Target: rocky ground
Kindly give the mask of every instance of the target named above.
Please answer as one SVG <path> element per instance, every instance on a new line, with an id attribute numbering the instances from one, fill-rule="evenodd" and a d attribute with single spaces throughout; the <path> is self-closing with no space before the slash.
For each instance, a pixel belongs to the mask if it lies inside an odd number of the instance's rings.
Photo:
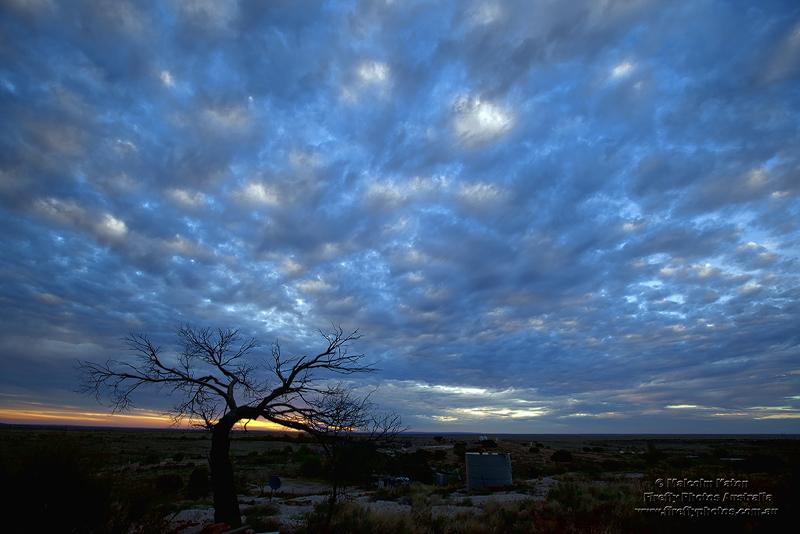
<path id="1" fill-rule="evenodd" d="M 255 498 L 240 496 L 240 509 L 245 518 L 252 510 L 269 503 L 276 507 L 282 527 L 292 530 L 302 524 L 304 515 L 313 511 L 314 506 L 326 500 L 330 488 L 324 484 L 287 478 L 282 480 L 280 497 L 259 497 Z M 434 515 L 450 515 L 470 509 L 477 514 L 483 513 L 483 509 L 488 501 L 493 500 L 501 503 L 527 499 L 540 500 L 546 499 L 548 491 L 557 481 L 549 476 L 527 482 L 535 487 L 533 493 L 519 493 L 515 491 L 497 492 L 486 495 L 470 495 L 465 488 L 455 491 L 440 504 L 430 505 Z M 176 534 L 198 534 L 204 526 L 213 523 L 213 507 L 203 506 L 181 511 L 169 519 Z M 412 507 L 408 499 L 400 498 L 395 501 L 373 501 L 374 491 L 348 491 L 343 497 L 375 510 L 387 510 L 410 511 Z M 472 502 L 472 507 L 464 507 L 462 502 L 467 498 Z"/>

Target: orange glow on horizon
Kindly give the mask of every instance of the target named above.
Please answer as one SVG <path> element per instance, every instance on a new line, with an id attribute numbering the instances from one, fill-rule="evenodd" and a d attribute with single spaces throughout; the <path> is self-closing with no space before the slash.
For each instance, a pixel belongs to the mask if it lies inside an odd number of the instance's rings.
<path id="1" fill-rule="evenodd" d="M 130 428 L 165 429 L 176 428 L 192 428 L 187 420 L 178 425 L 174 425 L 171 417 L 160 412 L 138 409 L 123 413 L 92 412 L 76 407 L 67 407 L 47 405 L 36 403 L 25 403 L 12 406 L 0 407 L 0 423 L 10 424 L 88 426 Z M 247 422 L 247 430 L 266 430 L 292 432 L 298 431 L 260 420 Z"/>

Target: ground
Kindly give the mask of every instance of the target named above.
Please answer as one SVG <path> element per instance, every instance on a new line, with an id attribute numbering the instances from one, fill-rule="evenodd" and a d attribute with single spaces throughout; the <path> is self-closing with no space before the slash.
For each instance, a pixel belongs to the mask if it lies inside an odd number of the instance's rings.
<path id="1" fill-rule="evenodd" d="M 780 532 L 797 513 L 800 457 L 798 436 L 577 436 L 523 435 L 489 436 L 492 441 L 480 441 L 477 435 L 445 435 L 437 442 L 432 435 L 408 434 L 393 448 L 382 449 L 382 458 L 415 458 L 415 470 L 409 485 L 378 490 L 375 476 L 349 482 L 343 497 L 345 515 L 339 518 L 342 533 L 355 523 L 360 531 L 414 532 L 419 528 L 446 533 L 496 531 L 589 532 L 599 524 L 608 532 L 641 531 L 706 531 L 713 526 L 696 519 L 651 516 L 639 508 L 665 505 L 646 501 L 648 494 L 662 495 L 671 488 L 658 488 L 659 481 L 704 479 L 747 480 L 749 493 L 771 495 L 771 501 L 735 503 L 752 511 L 776 509 L 778 517 L 733 519 L 724 526 L 730 532 Z M 0 426 L 0 472 L 4 486 L 17 487 L 19 495 L 47 486 L 48 492 L 39 500 L 10 499 L 0 504 L 2 516 L 21 521 L 10 526 L 41 531 L 73 523 L 72 530 L 91 532 L 164 532 L 194 534 L 214 519 L 207 479 L 209 434 L 198 431 L 153 431 L 110 429 L 76 429 Z M 330 490 L 330 480 L 324 471 L 302 476 L 302 457 L 319 454 L 319 447 L 308 437 L 287 433 L 238 432 L 233 434 L 231 451 L 244 521 L 260 532 L 301 530 Z M 466 491 L 463 452 L 471 450 L 511 453 L 514 487 Z M 445 488 L 433 485 L 433 472 L 453 472 L 455 483 Z M 283 485 L 274 493 L 267 484 L 271 476 L 279 476 Z M 92 492 L 110 497 L 98 500 L 85 498 Z M 563 456 L 571 459 L 562 463 L 552 459 Z"/>

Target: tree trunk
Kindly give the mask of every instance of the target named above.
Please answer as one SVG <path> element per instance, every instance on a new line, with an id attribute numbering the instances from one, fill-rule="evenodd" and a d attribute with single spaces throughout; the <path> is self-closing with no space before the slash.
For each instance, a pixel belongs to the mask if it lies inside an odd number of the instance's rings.
<path id="1" fill-rule="evenodd" d="M 325 522 L 324 531 L 327 532 L 330 530 L 330 526 L 335 509 L 337 505 L 338 476 L 339 470 L 336 461 L 337 460 L 335 447 L 329 451 L 330 464 L 332 469 L 332 488 L 331 495 L 329 499 Z"/>
<path id="2" fill-rule="evenodd" d="M 231 417 L 225 416 L 212 428 L 212 443 L 209 463 L 211 472 L 211 479 L 214 503 L 214 519 L 216 523 L 226 523 L 233 528 L 241 527 L 241 516 L 236 491 L 233 469 L 230 459 L 230 432 L 236 420 Z"/>

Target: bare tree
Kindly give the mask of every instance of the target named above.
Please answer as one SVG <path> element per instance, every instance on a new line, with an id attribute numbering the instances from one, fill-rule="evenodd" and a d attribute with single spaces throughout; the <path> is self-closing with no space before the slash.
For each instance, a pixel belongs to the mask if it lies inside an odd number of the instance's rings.
<path id="1" fill-rule="evenodd" d="M 304 422 L 309 432 L 316 437 L 324 450 L 332 473 L 332 490 L 329 498 L 324 530 L 328 530 L 337 502 L 337 495 L 342 474 L 341 454 L 345 446 L 355 441 L 390 442 L 401 432 L 407 429 L 402 426 L 399 414 L 380 412 L 377 406 L 369 400 L 371 393 L 362 398 L 358 397 L 353 389 L 340 384 L 330 386 L 324 394 L 314 398 L 309 403 L 313 409 Z"/>
<path id="2" fill-rule="evenodd" d="M 325 374 L 349 375 L 376 371 L 372 364 L 363 363 L 364 355 L 348 353 L 351 344 L 361 338 L 357 330 L 348 334 L 334 324 L 332 334 L 320 332 L 326 343 L 316 356 L 285 358 L 278 343 L 272 344 L 270 357 L 261 365 L 252 362 L 248 357 L 259 345 L 255 340 L 243 338 L 239 330 L 200 328 L 187 324 L 175 326 L 179 352 L 173 357 L 164 354 L 163 347 L 153 345 L 146 334 L 130 333 L 122 339 L 131 357 L 119 360 L 108 359 L 104 364 L 78 360 L 79 393 L 95 396 L 98 402 L 107 397 L 116 412 L 134 407 L 133 396 L 141 387 L 148 386 L 179 396 L 180 401 L 169 411 L 176 424 L 185 419 L 212 432 L 212 444 L 209 457 L 216 521 L 238 527 L 241 523 L 232 465 L 230 461 L 230 432 L 237 423 L 245 423 L 261 418 L 285 427 L 325 437 L 327 421 L 332 422 L 331 403 L 325 399 L 341 390 L 324 385 Z M 382 419 L 372 418 L 374 437 L 398 432 L 400 417 L 391 413 Z"/>

